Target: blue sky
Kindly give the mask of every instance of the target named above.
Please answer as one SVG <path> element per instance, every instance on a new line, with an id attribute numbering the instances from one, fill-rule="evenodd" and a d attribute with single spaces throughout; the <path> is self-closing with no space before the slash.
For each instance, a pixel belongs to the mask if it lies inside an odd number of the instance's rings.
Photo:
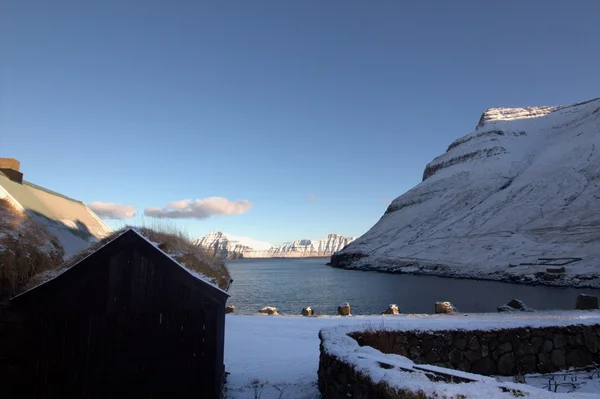
<path id="1" fill-rule="evenodd" d="M 146 208 L 162 208 L 175 201 L 200 199 L 199 203 L 181 203 L 171 222 L 197 237 L 215 229 L 276 244 L 299 238 L 320 238 L 329 233 L 360 236 L 382 216 L 389 202 L 420 182 L 426 163 L 444 152 L 450 142 L 474 129 L 482 112 L 488 107 L 567 104 L 600 96 L 600 56 L 600 1 L 434 1 L 412 2 L 390 1 L 219 1 L 46 1 L 4 0 L 0 6 L 0 156 L 20 159 L 25 179 L 89 203 L 96 201 L 134 206 L 138 221 Z M 116 220 L 111 227 L 128 222 Z"/>

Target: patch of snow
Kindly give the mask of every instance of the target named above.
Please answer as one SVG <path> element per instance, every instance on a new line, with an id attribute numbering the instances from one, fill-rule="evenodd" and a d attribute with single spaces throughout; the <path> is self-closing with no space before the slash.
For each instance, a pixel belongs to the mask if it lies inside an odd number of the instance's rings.
<path id="1" fill-rule="evenodd" d="M 583 393 L 594 394 L 600 397 L 600 366 L 581 368 L 572 368 L 568 370 L 546 374 L 527 374 L 523 376 L 524 383 L 549 392 L 568 393 Z M 513 381 L 514 377 L 496 377 L 498 381 L 504 382 L 509 381 Z"/>
<path id="2" fill-rule="evenodd" d="M 225 365 L 228 372 L 225 397 L 231 399 L 246 399 L 259 392 L 262 399 L 294 398 L 305 399 L 320 397 L 317 385 L 317 374 L 319 359 L 319 331 L 323 330 L 323 334 L 331 334 L 336 340 L 351 331 L 361 331 L 374 325 L 386 329 L 409 329 L 422 331 L 460 329 L 498 329 L 522 327 L 564 326 L 574 324 L 600 324 L 600 311 L 551 311 L 547 312 L 509 314 L 468 314 L 464 316 L 448 315 L 399 315 L 392 318 L 381 316 L 355 316 L 351 318 L 340 316 L 328 316 L 308 317 L 296 316 L 264 317 L 230 314 L 226 315 Z M 348 356 L 348 350 L 354 351 L 352 356 L 368 357 L 373 361 L 388 363 L 391 356 L 398 365 L 413 365 L 412 361 L 397 355 L 384 355 L 372 348 L 358 346 L 355 340 L 340 338 L 338 347 Z M 482 382 L 475 387 L 475 397 L 489 399 L 498 398 L 496 389 L 492 389 L 495 380 L 490 377 L 474 376 Z M 529 395 L 529 399 L 553 398 L 558 399 L 578 398 L 585 399 L 599 398 L 591 394 L 550 395 L 542 390 L 535 394 Z M 461 393 L 466 384 L 456 384 L 446 390 L 446 394 Z M 378 367 L 379 378 L 385 378 L 385 370 Z M 514 384 L 515 389 L 523 390 L 523 384 Z M 429 386 L 430 381 L 414 382 Z"/>

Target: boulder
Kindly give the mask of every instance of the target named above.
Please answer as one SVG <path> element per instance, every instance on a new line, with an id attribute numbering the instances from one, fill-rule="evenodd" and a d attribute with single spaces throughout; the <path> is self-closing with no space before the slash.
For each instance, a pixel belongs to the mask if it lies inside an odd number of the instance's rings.
<path id="1" fill-rule="evenodd" d="M 346 302 L 338 306 L 338 315 L 345 316 L 351 316 L 351 309 L 350 304 Z"/>
<path id="2" fill-rule="evenodd" d="M 458 309 L 453 305 L 449 302 L 448 301 L 444 302 L 436 302 L 435 305 L 435 312 L 436 314 L 443 313 L 452 314 L 450 313 L 458 312 Z"/>
<path id="3" fill-rule="evenodd" d="M 388 307 L 382 314 L 387 315 L 397 315 L 401 312 L 400 311 L 398 307 L 396 304 L 390 304 Z"/>
<path id="4" fill-rule="evenodd" d="M 304 316 L 312 316 L 314 315 L 314 311 L 312 310 L 310 306 L 309 306 L 302 309 L 301 314 Z"/>
<path id="5" fill-rule="evenodd" d="M 259 310 L 259 313 L 262 314 L 274 315 L 278 315 L 277 308 L 269 306 L 266 306 Z"/>
<path id="6" fill-rule="evenodd" d="M 585 310 L 598 309 L 599 307 L 598 301 L 598 297 L 590 295 L 583 294 L 579 294 L 576 301 L 576 309 L 581 310 Z"/>
<path id="7" fill-rule="evenodd" d="M 231 313 L 235 313 L 235 306 L 231 305 L 228 305 L 225 309 L 225 313 L 227 314 Z"/>
<path id="8" fill-rule="evenodd" d="M 524 304 L 521 300 L 517 299 L 512 299 L 512 300 L 508 302 L 508 303 L 497 308 L 498 312 L 510 312 L 519 311 L 530 312 L 534 311 L 533 309 Z"/>

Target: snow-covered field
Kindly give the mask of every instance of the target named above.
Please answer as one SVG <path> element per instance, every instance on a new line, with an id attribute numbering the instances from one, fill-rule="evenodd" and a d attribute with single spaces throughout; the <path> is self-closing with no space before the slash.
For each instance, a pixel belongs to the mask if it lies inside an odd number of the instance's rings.
<path id="1" fill-rule="evenodd" d="M 595 394 L 600 398 L 600 366 L 586 368 L 576 369 L 548 374 L 529 374 L 522 377 L 525 384 L 529 385 L 552 392 L 563 393 L 584 393 Z M 499 380 L 504 381 L 514 381 L 514 377 L 500 377 Z"/>
<path id="2" fill-rule="evenodd" d="M 562 107 L 536 107 L 525 109 L 488 109 L 476 131 L 453 142 L 446 152 L 426 166 L 423 182 L 394 200 L 382 218 L 366 233 L 332 257 L 334 266 L 460 277 L 481 278 L 561 285 L 600 287 L 600 214 L 597 210 L 600 203 L 600 98 L 583 103 Z M 583 259 L 566 265 L 563 273 L 546 273 L 547 266 L 520 265 L 534 262 L 541 258 L 558 258 L 575 257 Z"/>
<path id="3" fill-rule="evenodd" d="M 226 370 L 230 373 L 227 377 L 225 397 L 231 399 L 268 398 L 296 399 L 320 398 L 317 386 L 317 376 L 320 340 L 317 335 L 321 329 L 334 327 L 369 328 L 403 329 L 506 328 L 521 326 L 544 326 L 563 325 L 576 323 L 591 324 L 600 323 L 600 311 L 594 312 L 578 311 L 572 312 L 552 311 L 543 312 L 512 314 L 401 315 L 395 316 L 354 316 L 348 317 L 332 316 L 312 317 L 290 316 L 257 316 L 229 314 L 226 318 L 225 360 Z M 580 392 L 588 392 L 597 393 L 600 399 L 600 384 L 593 382 L 580 386 Z M 549 392 L 544 398 L 555 398 Z M 580 397 L 591 398 L 595 396 L 586 395 Z"/>

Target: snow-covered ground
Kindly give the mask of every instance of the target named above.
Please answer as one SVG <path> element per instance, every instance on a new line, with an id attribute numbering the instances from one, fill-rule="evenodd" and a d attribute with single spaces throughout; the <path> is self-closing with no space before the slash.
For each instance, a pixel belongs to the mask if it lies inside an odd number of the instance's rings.
<path id="1" fill-rule="evenodd" d="M 586 368 L 574 369 L 566 371 L 547 374 L 528 374 L 524 376 L 522 382 L 529 385 L 552 392 L 563 393 L 586 393 L 595 394 L 600 398 L 600 366 L 594 366 Z M 498 380 L 503 381 L 514 381 L 514 377 L 499 377 Z"/>
<path id="2" fill-rule="evenodd" d="M 384 215 L 369 231 L 332 257 L 333 266 L 387 271 L 562 285 L 600 287 L 600 214 L 597 210 L 600 203 L 600 98 L 588 102 L 562 107 L 536 107 L 524 109 L 492 109 L 485 112 L 482 122 L 474 132 L 458 139 L 449 146 L 448 150 L 427 165 L 422 182 L 393 201 Z M 578 261 L 565 265 L 562 273 L 546 273 L 546 268 L 559 269 L 553 266 L 520 265 L 535 262 L 540 258 L 561 258 L 566 257 L 583 258 Z"/>
<path id="3" fill-rule="evenodd" d="M 317 335 L 321 329 L 336 327 L 343 329 L 348 328 L 422 329 L 483 328 L 507 328 L 521 326 L 556 326 L 576 323 L 587 324 L 600 323 L 600 312 L 575 311 L 569 312 L 559 311 L 512 314 L 400 315 L 394 316 L 354 316 L 348 317 L 332 316 L 312 317 L 290 316 L 257 316 L 229 314 L 226 318 L 225 360 L 226 370 L 230 373 L 227 377 L 225 397 L 231 399 L 268 398 L 297 399 L 320 398 L 317 386 L 317 376 L 320 340 Z M 595 391 L 596 385 L 590 384 L 580 392 L 595 392 L 600 399 L 600 390 Z M 555 398 L 549 393 L 542 398 Z M 593 396 L 586 395 L 581 397 L 592 398 Z"/>

